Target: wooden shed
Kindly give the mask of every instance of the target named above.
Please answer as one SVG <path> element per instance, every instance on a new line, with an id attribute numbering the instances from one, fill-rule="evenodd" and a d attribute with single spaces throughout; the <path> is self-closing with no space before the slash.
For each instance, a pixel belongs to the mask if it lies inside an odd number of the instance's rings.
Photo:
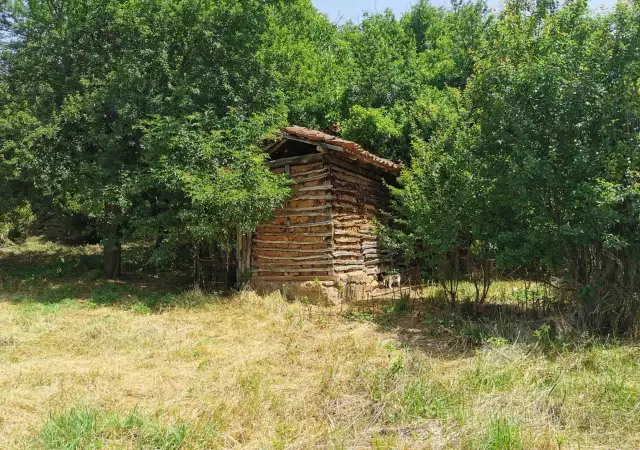
<path id="1" fill-rule="evenodd" d="M 251 285 L 261 291 L 283 289 L 295 296 L 320 296 L 333 301 L 358 299 L 379 288 L 378 275 L 390 268 L 389 256 L 380 249 L 372 225 L 373 218 L 385 223 L 384 211 L 389 207 L 389 193 L 385 183 L 393 183 L 401 168 L 398 164 L 374 155 L 355 143 L 318 131 L 296 126 L 281 128 L 282 133 L 276 143 L 269 148 L 270 166 L 275 173 L 287 173 L 294 182 L 290 200 L 277 210 L 273 221 L 259 225 L 250 241 L 247 236 L 238 243 L 242 249 L 240 265 L 251 272 Z"/>

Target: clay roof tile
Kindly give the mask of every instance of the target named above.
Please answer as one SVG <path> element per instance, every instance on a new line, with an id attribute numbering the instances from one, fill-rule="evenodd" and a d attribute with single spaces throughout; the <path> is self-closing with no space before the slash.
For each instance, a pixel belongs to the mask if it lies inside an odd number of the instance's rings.
<path id="1" fill-rule="evenodd" d="M 341 147 L 347 152 L 362 161 L 368 162 L 376 166 L 397 174 L 401 169 L 401 165 L 389 160 L 377 156 L 365 150 L 355 142 L 345 140 L 341 138 L 316 130 L 309 129 L 293 125 L 295 126 L 282 127 L 281 130 L 283 133 L 295 136 L 315 142 L 323 142 Z"/>

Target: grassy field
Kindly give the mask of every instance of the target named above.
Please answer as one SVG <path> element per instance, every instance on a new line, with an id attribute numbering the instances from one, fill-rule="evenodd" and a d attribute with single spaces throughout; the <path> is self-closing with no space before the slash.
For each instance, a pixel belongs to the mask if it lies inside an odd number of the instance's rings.
<path id="1" fill-rule="evenodd" d="M 560 318 L 494 314 L 473 320 L 448 312 L 433 298 L 407 303 L 401 300 L 371 307 L 326 308 L 285 301 L 277 294 L 262 298 L 249 292 L 224 297 L 180 290 L 178 277 L 170 274 L 157 278 L 139 272 L 115 284 L 98 278 L 99 260 L 94 247 L 65 248 L 33 239 L 24 246 L 0 250 L 0 448 L 88 449 L 93 448 L 199 449 L 222 448 L 454 448 L 475 449 L 640 448 L 640 349 L 627 341 L 607 341 L 579 334 Z M 494 291 L 514 298 L 512 284 L 498 284 Z"/>

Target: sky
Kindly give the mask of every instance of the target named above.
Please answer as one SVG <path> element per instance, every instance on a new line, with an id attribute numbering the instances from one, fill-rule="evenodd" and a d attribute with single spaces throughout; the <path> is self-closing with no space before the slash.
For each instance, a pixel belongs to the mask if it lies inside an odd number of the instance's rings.
<path id="1" fill-rule="evenodd" d="M 362 16 L 362 11 L 377 12 L 382 12 L 387 8 L 391 8 L 398 16 L 403 12 L 409 9 L 416 0 L 313 0 L 313 2 L 320 11 L 326 13 L 331 21 L 335 23 L 343 23 L 350 19 L 355 22 L 359 22 Z M 602 4 L 609 9 L 614 6 L 616 0 L 589 0 L 591 7 L 598 10 Z M 449 0 L 431 0 L 431 4 L 437 6 L 450 6 Z M 489 7 L 499 9 L 502 2 L 501 0 L 487 0 Z"/>

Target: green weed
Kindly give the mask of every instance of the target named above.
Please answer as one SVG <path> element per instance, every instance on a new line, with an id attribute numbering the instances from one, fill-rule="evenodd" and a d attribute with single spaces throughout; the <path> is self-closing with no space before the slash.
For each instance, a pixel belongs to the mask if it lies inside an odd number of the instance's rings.
<path id="1" fill-rule="evenodd" d="M 514 421 L 504 418 L 493 418 L 483 436 L 478 440 L 472 443 L 469 447 L 474 450 L 522 450 L 524 447 L 521 437 L 520 428 Z"/>
<path id="2" fill-rule="evenodd" d="M 61 413 L 52 414 L 44 424 L 36 440 L 34 447 L 55 450 L 97 449 L 125 445 L 143 449 L 176 450 L 182 446 L 189 431 L 186 425 L 179 423 L 164 424 L 160 422 L 144 418 L 135 411 L 123 416 L 113 412 L 95 409 L 72 409 Z"/>

